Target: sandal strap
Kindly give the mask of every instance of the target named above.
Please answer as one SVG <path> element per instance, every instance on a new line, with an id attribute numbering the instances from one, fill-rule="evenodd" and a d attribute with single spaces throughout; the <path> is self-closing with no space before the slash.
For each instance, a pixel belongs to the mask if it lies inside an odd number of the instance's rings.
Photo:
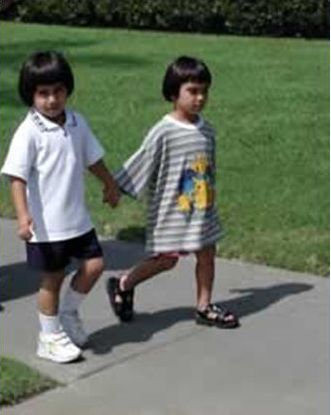
<path id="1" fill-rule="evenodd" d="M 133 316 L 134 289 L 122 291 L 120 288 L 120 284 L 118 278 L 113 277 L 108 280 L 107 288 L 110 299 L 111 306 L 115 314 L 119 317 L 121 321 L 130 321 Z"/>
<path id="2" fill-rule="evenodd" d="M 209 304 L 209 310 L 216 313 L 221 317 L 227 317 L 231 315 L 232 316 L 233 314 L 228 310 L 218 305 L 213 303 L 214 304 Z"/>
<path id="3" fill-rule="evenodd" d="M 133 298 L 133 290 L 129 290 L 123 291 L 119 289 L 118 295 L 122 297 L 123 303 L 131 303 Z"/>
<path id="4" fill-rule="evenodd" d="M 201 310 L 197 309 L 196 312 L 196 317 L 198 324 L 202 324 L 213 325 L 223 328 L 234 328 L 239 326 L 239 322 L 237 318 L 233 313 L 218 305 L 214 304 L 208 304 L 205 308 Z"/>
<path id="5" fill-rule="evenodd" d="M 235 315 L 233 313 L 226 309 L 214 303 L 210 303 L 202 310 L 198 310 L 198 313 L 205 315 L 208 319 L 208 314 L 210 313 L 214 313 L 216 314 L 215 318 L 211 318 L 214 320 L 223 320 L 229 317 L 231 317 L 235 320 L 237 319 Z"/>
<path id="6" fill-rule="evenodd" d="M 120 284 L 119 280 L 118 280 L 115 287 L 114 292 L 115 295 L 119 295 L 122 298 L 123 302 L 130 301 L 134 291 L 133 289 L 129 290 L 123 290 L 120 288 Z"/>

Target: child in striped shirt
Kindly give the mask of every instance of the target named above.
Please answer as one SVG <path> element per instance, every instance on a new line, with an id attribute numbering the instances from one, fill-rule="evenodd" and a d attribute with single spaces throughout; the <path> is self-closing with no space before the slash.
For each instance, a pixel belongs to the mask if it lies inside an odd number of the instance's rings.
<path id="1" fill-rule="evenodd" d="M 181 255 L 194 253 L 197 260 L 196 272 L 197 290 L 196 320 L 198 324 L 214 325 L 224 328 L 233 328 L 240 325 L 235 315 L 211 302 L 212 289 L 215 271 L 215 244 L 220 236 L 221 230 L 214 201 L 215 169 L 215 133 L 213 128 L 200 114 L 206 103 L 212 78 L 209 70 L 205 63 L 195 58 L 182 56 L 169 65 L 164 76 L 162 91 L 164 98 L 172 103 L 173 109 L 151 128 L 141 146 L 124 164 L 115 177 L 121 190 L 132 197 L 139 197 L 147 187 L 148 195 L 147 236 L 146 250 L 150 253 L 149 257 L 136 266 L 129 272 L 118 279 L 113 277 L 108 280 L 107 289 L 113 310 L 121 321 L 131 321 L 133 316 L 134 287 L 162 272 L 173 268 Z"/>

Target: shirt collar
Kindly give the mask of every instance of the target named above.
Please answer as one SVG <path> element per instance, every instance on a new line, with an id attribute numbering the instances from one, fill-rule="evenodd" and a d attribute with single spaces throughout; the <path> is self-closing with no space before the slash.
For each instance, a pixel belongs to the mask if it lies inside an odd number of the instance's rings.
<path id="1" fill-rule="evenodd" d="M 55 123 L 44 116 L 33 107 L 32 107 L 29 112 L 31 118 L 34 123 L 41 132 L 45 132 L 54 131 L 61 128 L 61 126 Z M 64 126 L 62 127 L 73 127 L 77 126 L 77 121 L 73 111 L 72 111 L 65 109 L 66 120 Z"/>
<path id="2" fill-rule="evenodd" d="M 191 123 L 185 122 L 178 120 L 171 115 L 170 114 L 166 114 L 163 118 L 181 127 L 192 130 L 199 129 L 204 125 L 204 121 L 201 115 L 198 114 L 198 118 L 196 122 L 195 123 Z"/>

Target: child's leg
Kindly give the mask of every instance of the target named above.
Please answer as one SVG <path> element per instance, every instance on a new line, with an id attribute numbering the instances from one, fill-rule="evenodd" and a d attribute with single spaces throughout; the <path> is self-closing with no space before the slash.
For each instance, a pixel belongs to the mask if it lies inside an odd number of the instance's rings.
<path id="1" fill-rule="evenodd" d="M 73 342 L 79 346 L 85 345 L 88 339 L 88 337 L 84 330 L 83 326 L 78 314 L 78 309 L 87 294 L 92 288 L 102 273 L 104 268 L 104 262 L 102 257 L 87 259 L 81 262 L 79 269 L 73 277 L 69 286 L 61 302 L 60 311 L 60 320 L 65 330 Z"/>
<path id="2" fill-rule="evenodd" d="M 238 327 L 239 323 L 235 315 L 228 311 L 216 305 L 211 303 L 212 292 L 215 273 L 215 246 L 211 245 L 196 252 L 197 263 L 196 266 L 197 296 L 197 307 L 196 320 L 198 324 L 215 325 L 224 328 L 233 328 Z"/>
<path id="3" fill-rule="evenodd" d="M 101 275 L 104 269 L 104 262 L 102 257 L 96 257 L 98 258 L 93 258 L 82 261 L 78 270 L 71 280 L 70 286 L 65 294 L 61 303 L 61 311 L 66 310 L 77 310 L 80 304 L 88 293 L 91 290 L 95 283 Z"/>
<path id="4" fill-rule="evenodd" d="M 59 295 L 63 280 L 65 275 L 63 270 L 55 272 L 47 272 L 42 273 L 40 286 L 37 299 L 41 329 L 42 333 L 53 333 L 59 331 L 58 308 L 59 299 Z"/>
<path id="5" fill-rule="evenodd" d="M 42 278 L 37 300 L 38 304 L 40 325 L 41 325 L 41 330 L 39 336 L 37 355 L 40 357 L 61 363 L 69 362 L 75 360 L 80 356 L 81 350 L 74 345 L 63 331 L 59 322 L 58 311 L 59 295 L 64 277 L 64 270 L 54 272 L 46 272 L 42 274 Z"/>
<path id="6" fill-rule="evenodd" d="M 132 320 L 133 314 L 133 305 L 134 287 L 139 284 L 147 280 L 164 271 L 169 270 L 177 264 L 178 260 L 178 256 L 164 255 L 158 255 L 160 256 L 151 257 L 146 259 L 131 270 L 128 274 L 124 275 L 118 280 L 115 278 L 109 278 L 107 288 L 111 304 L 114 311 L 121 321 L 128 321 Z"/>
<path id="7" fill-rule="evenodd" d="M 197 294 L 197 309 L 201 310 L 205 308 L 210 304 L 211 300 L 215 271 L 215 246 L 213 245 L 204 248 L 196 252 L 196 257 L 197 261 L 196 266 L 196 272 Z"/>
<path id="8" fill-rule="evenodd" d="M 98 258 L 93 258 L 82 261 L 80 265 L 79 269 L 72 279 L 71 282 L 71 288 L 75 291 L 81 294 L 85 295 L 91 290 L 95 283 L 101 275 L 104 269 L 104 261 L 102 257 L 96 257 Z"/>
<path id="9" fill-rule="evenodd" d="M 160 256 L 150 257 L 144 260 L 131 270 L 128 274 L 124 275 L 120 278 L 120 289 L 123 291 L 131 290 L 137 285 L 153 277 L 162 272 L 172 269 L 176 265 L 178 261 L 178 257 L 165 255 L 158 255 Z"/>

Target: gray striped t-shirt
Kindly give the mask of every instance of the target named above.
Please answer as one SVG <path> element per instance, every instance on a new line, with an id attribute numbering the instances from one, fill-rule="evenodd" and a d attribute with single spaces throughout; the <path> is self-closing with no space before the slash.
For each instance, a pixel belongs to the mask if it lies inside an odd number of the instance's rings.
<path id="1" fill-rule="evenodd" d="M 114 175 L 122 191 L 134 197 L 139 197 L 147 187 L 148 193 L 147 236 L 146 250 L 153 253 L 160 253 L 178 251 L 192 252 L 216 242 L 220 235 L 220 227 L 214 202 L 215 168 L 215 133 L 210 124 L 201 118 L 196 124 L 185 123 L 177 120 L 170 115 L 166 115 L 150 130 L 139 149 L 125 162 L 123 167 Z"/>

